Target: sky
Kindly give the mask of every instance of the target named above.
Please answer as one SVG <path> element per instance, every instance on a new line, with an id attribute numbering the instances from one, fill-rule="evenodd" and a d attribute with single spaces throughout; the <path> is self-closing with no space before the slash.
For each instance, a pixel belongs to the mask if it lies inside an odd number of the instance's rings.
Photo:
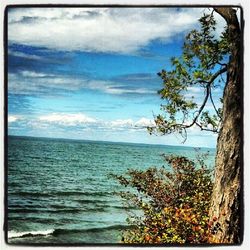
<path id="1" fill-rule="evenodd" d="M 182 145 L 183 139 L 176 134 L 164 136 L 149 135 L 145 127 L 152 125 L 154 116 L 161 113 L 160 105 L 165 103 L 156 92 L 162 88 L 162 81 L 156 74 L 163 69 L 170 69 L 170 58 L 181 54 L 184 37 L 192 28 L 198 28 L 198 19 L 206 10 L 198 8 L 43 8 L 10 8 L 8 12 L 8 135 L 15 135 L 108 141 L 176 145 Z M 195 127 L 188 131 L 188 138 L 184 145 L 195 147 L 215 147 L 217 135 L 209 132 L 201 131 Z M 189 89 L 190 95 L 195 96 L 198 103 L 204 96 L 204 92 L 194 87 Z M 223 21 L 217 17 L 219 30 L 224 26 Z M 219 89 L 215 94 L 219 97 L 223 91 Z"/>

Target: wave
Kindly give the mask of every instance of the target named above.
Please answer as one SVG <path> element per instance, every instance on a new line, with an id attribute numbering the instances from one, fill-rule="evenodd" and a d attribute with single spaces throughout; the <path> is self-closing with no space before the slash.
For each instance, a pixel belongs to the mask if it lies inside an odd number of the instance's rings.
<path id="1" fill-rule="evenodd" d="M 118 225 L 114 225 L 105 227 L 98 227 L 83 229 L 55 229 L 53 233 L 54 236 L 60 235 L 60 234 L 77 233 L 97 232 L 109 231 L 110 230 L 125 230 L 130 228 L 133 227 L 129 225 L 125 225 L 117 224 Z"/>
<path id="2" fill-rule="evenodd" d="M 81 199 L 82 200 L 77 199 L 79 200 L 73 200 L 81 204 L 105 204 L 111 202 L 108 200 L 100 200 L 94 199 L 96 200 Z"/>
<path id="3" fill-rule="evenodd" d="M 28 237 L 41 236 L 45 236 L 50 235 L 54 233 L 55 229 L 47 229 L 49 230 L 41 231 L 31 231 L 23 232 L 9 231 L 8 234 L 8 238 L 19 238 Z"/>
<path id="4" fill-rule="evenodd" d="M 119 205 L 121 206 L 117 205 L 110 205 L 105 208 L 108 208 L 112 209 L 125 210 L 129 210 L 133 209 L 134 210 L 138 210 L 138 207 L 134 206 L 130 205 L 132 206 L 127 206 Z"/>
<path id="5" fill-rule="evenodd" d="M 92 212 L 102 212 L 106 211 L 106 207 L 102 207 L 98 206 L 100 207 L 88 208 L 74 208 L 56 209 L 30 209 L 20 208 L 22 209 L 9 208 L 8 211 L 10 213 L 16 214 L 21 213 L 38 213 L 42 214 L 47 213 L 59 214 L 64 213 L 75 213 Z"/>
<path id="6" fill-rule="evenodd" d="M 28 220 L 27 217 L 19 216 L 14 216 L 16 217 L 12 217 L 8 218 L 8 221 L 13 222 L 11 221 L 18 222 L 16 221 L 21 222 L 19 221 L 23 222 L 27 222 L 27 220 L 34 222 L 36 222 L 46 224 L 50 224 L 55 223 L 59 220 L 56 219 L 39 217 L 28 217 Z M 71 219 L 68 219 L 68 223 L 72 221 Z"/>
<path id="7" fill-rule="evenodd" d="M 33 197 L 31 198 L 40 197 L 47 197 L 51 195 L 48 193 L 31 192 L 25 191 L 20 191 L 18 192 L 10 192 L 7 194 L 12 195 L 16 195 L 24 197 L 29 196 Z"/>
<path id="8" fill-rule="evenodd" d="M 78 209 L 62 209 L 58 210 L 46 209 L 8 209 L 8 212 L 11 213 L 79 213 L 84 211 L 86 210 Z"/>
<path id="9" fill-rule="evenodd" d="M 113 195 L 113 192 L 105 191 L 104 192 L 100 191 L 93 191 L 95 192 L 87 191 L 60 191 L 52 193 L 57 196 L 64 196 L 75 195 L 79 195 L 96 196 L 108 196 Z"/>
<path id="10" fill-rule="evenodd" d="M 98 191 L 93 192 L 87 191 L 53 191 L 44 193 L 28 191 L 21 191 L 17 192 L 9 192 L 9 195 L 13 195 L 26 196 L 39 197 L 48 197 L 67 196 L 77 196 L 81 195 L 90 196 L 112 196 L 113 194 L 113 192 L 106 191 L 102 192 L 103 191 L 96 192 Z"/>
<path id="11" fill-rule="evenodd" d="M 107 231 L 112 230 L 125 230 L 130 228 L 133 226 L 127 225 L 123 225 L 117 224 L 119 225 L 114 225 L 106 227 L 97 228 L 79 229 L 50 229 L 42 231 L 31 231 L 23 232 L 9 231 L 8 233 L 8 237 L 9 239 L 18 238 L 32 237 L 43 236 L 49 236 L 47 235 L 58 236 L 63 234 L 76 233 L 86 233 L 90 232 L 90 233 Z"/>

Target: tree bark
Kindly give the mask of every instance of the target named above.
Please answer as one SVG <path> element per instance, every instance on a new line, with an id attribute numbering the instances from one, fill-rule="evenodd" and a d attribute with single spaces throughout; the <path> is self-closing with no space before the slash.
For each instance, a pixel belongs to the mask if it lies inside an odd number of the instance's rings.
<path id="1" fill-rule="evenodd" d="M 224 90 L 223 99 L 223 110 L 222 127 L 219 134 L 217 142 L 216 167 L 215 170 L 215 180 L 210 211 L 210 218 L 214 223 L 214 234 L 212 242 L 217 243 L 231 243 L 238 244 L 242 242 L 241 236 L 242 224 L 241 226 L 242 196 L 242 186 L 241 179 L 242 171 L 241 167 L 242 155 L 241 149 L 242 137 L 241 124 L 242 120 L 241 107 L 242 103 L 241 96 L 242 81 L 241 70 L 241 32 L 239 23 L 236 15 L 236 11 L 231 8 L 215 8 L 215 11 L 221 15 L 226 20 L 228 27 L 229 37 L 231 52 L 227 74 L 227 82 Z"/>

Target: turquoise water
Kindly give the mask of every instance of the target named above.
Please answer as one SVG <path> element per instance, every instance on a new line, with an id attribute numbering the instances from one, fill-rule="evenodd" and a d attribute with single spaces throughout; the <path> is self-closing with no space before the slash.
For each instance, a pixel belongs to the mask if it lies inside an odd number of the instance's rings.
<path id="1" fill-rule="evenodd" d="M 145 169 L 151 166 L 161 166 L 165 164 L 161 156 L 162 153 L 176 154 L 195 157 L 195 152 L 193 148 L 156 145 L 135 144 L 91 141 L 83 141 L 9 136 L 8 142 L 8 241 L 13 244 L 24 243 L 72 244 L 87 243 L 118 243 L 121 237 L 121 231 L 128 226 L 126 222 L 127 214 L 119 197 L 115 196 L 112 192 L 122 190 L 118 183 L 109 177 L 109 173 L 124 174 L 128 168 Z M 215 151 L 209 148 L 210 154 L 208 162 L 213 167 Z M 209 149 L 201 149 L 205 152 Z"/>

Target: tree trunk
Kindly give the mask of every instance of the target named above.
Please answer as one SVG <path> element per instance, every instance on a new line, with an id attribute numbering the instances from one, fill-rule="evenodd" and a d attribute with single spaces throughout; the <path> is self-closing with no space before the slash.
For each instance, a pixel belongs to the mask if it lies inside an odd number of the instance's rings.
<path id="1" fill-rule="evenodd" d="M 242 120 L 241 107 L 242 103 L 241 96 L 242 81 L 241 70 L 241 33 L 235 10 L 231 8 L 215 8 L 215 11 L 221 15 L 226 20 L 229 31 L 231 54 L 227 72 L 227 83 L 224 91 L 223 102 L 223 115 L 222 126 L 217 143 L 217 149 L 215 175 L 215 180 L 210 211 L 210 219 L 214 221 L 214 236 L 211 242 L 218 243 L 231 243 L 238 244 L 242 242 L 241 236 L 242 224 L 241 226 L 242 196 L 242 186 L 241 179 L 242 171 L 241 167 L 242 155 L 241 149 L 242 137 L 241 124 Z"/>

